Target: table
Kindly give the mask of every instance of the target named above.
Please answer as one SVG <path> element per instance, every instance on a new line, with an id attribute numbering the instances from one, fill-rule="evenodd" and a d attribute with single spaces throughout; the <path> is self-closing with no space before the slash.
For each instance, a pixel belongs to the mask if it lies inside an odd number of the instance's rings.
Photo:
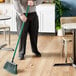
<path id="1" fill-rule="evenodd" d="M 8 20 L 12 18 L 9 16 L 4 15 L 0 15 L 0 21 Z"/>
<path id="2" fill-rule="evenodd" d="M 6 16 L 6 15 L 0 15 L 0 21 L 10 20 L 11 18 L 10 16 Z M 6 43 L 5 44 L 0 45 L 0 50 L 11 50 L 14 51 L 14 49 L 13 48 L 4 48 L 7 45 Z M 10 35 L 9 35 L 9 44 L 10 44 Z M 5 28 L 7 28 L 7 26 Z M 10 28 L 9 28 L 10 31 Z M 2 29 L 2 28 L 1 28 Z M 10 34 L 10 33 L 9 34 Z"/>
<path id="3" fill-rule="evenodd" d="M 53 66 L 58 66 L 62 65 L 60 66 L 69 65 L 76 67 L 76 23 L 65 23 L 67 24 L 63 24 L 62 27 L 63 30 L 68 29 L 69 30 L 73 30 L 73 63 L 69 63 L 61 64 L 56 64 Z"/>

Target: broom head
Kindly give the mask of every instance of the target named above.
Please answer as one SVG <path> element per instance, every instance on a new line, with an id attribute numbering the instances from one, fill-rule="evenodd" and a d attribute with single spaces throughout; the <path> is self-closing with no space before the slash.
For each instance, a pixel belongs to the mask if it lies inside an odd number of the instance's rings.
<path id="1" fill-rule="evenodd" d="M 13 74 L 17 74 L 17 64 L 7 61 L 4 66 L 4 69 Z"/>

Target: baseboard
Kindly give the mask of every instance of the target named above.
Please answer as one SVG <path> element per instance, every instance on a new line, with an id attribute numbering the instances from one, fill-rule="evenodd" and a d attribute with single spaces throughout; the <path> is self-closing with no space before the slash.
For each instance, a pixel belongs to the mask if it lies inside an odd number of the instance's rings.
<path id="1" fill-rule="evenodd" d="M 56 33 L 44 33 L 40 32 L 37 34 L 42 35 L 47 35 L 56 36 Z M 13 31 L 11 31 L 10 34 L 17 34 L 17 32 Z M 3 34 L 3 31 L 0 31 L 0 34 Z M 7 32 L 6 32 L 7 34 L 9 33 Z"/>
<path id="2" fill-rule="evenodd" d="M 15 32 L 11 31 L 10 34 L 17 34 L 17 32 Z M 0 34 L 3 34 L 3 31 L 0 31 Z M 6 35 L 7 34 L 10 32 L 6 31 Z"/>

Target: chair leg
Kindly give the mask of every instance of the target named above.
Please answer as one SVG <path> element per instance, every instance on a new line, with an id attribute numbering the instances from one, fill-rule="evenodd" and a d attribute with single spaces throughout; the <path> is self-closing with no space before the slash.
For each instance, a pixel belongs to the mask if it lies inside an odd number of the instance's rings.
<path id="1" fill-rule="evenodd" d="M 9 28 L 9 46 L 10 44 L 10 26 Z"/>
<path id="2" fill-rule="evenodd" d="M 4 38 L 6 42 L 6 30 L 4 28 Z"/>
<path id="3" fill-rule="evenodd" d="M 67 63 L 67 41 L 65 40 L 64 50 L 65 52 L 65 63 Z"/>
<path id="4" fill-rule="evenodd" d="M 61 55 L 63 58 L 64 54 L 64 47 L 65 41 L 63 39 L 63 43 Z"/>
<path id="5" fill-rule="evenodd" d="M 63 36 L 65 35 L 65 29 L 62 28 Z"/>

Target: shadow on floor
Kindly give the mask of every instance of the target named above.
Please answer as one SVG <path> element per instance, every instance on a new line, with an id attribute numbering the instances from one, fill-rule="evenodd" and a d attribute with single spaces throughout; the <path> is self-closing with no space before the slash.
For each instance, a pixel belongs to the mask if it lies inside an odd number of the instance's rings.
<path id="1" fill-rule="evenodd" d="M 50 57 L 55 56 L 56 57 L 60 57 L 60 53 L 41 53 L 42 56 L 40 57 Z M 27 55 L 24 57 L 29 58 L 31 58 L 32 56 L 32 58 L 37 56 L 33 55 Z"/>
<path id="2" fill-rule="evenodd" d="M 60 57 L 60 53 L 53 53 L 49 52 L 51 53 L 42 53 L 42 57 L 50 57 L 55 56 L 56 57 Z"/>

